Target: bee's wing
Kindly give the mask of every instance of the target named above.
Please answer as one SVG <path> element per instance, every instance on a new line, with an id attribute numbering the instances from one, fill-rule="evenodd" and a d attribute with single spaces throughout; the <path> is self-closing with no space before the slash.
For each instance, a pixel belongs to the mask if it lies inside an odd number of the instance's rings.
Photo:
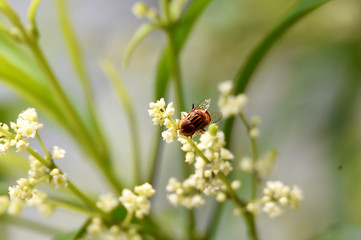
<path id="1" fill-rule="evenodd" d="M 205 99 L 199 103 L 195 108 L 195 109 L 200 108 L 206 110 L 209 108 L 211 101 L 211 99 Z"/>
<path id="2" fill-rule="evenodd" d="M 210 112 L 211 119 L 211 123 L 214 123 L 218 121 L 222 118 L 222 113 L 220 112 Z"/>

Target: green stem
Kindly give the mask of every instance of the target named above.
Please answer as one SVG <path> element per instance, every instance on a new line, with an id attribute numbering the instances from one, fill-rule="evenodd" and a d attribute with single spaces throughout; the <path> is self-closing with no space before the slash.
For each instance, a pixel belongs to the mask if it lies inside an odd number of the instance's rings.
<path id="1" fill-rule="evenodd" d="M 94 95 L 92 90 L 90 78 L 86 70 L 85 64 L 83 60 L 83 55 L 70 20 L 65 0 L 56 0 L 59 22 L 61 27 L 71 61 L 74 69 L 82 85 L 86 100 L 88 110 L 90 114 L 90 118 L 93 124 L 92 124 L 97 135 L 95 139 L 98 143 L 97 146 L 99 146 L 99 151 L 108 156 L 108 147 L 102 130 L 101 130 L 95 103 L 94 100 Z"/>
<path id="2" fill-rule="evenodd" d="M 159 164 L 160 155 L 159 157 L 161 145 L 162 144 L 161 137 L 162 127 L 157 127 L 153 134 L 151 149 L 149 164 L 147 181 L 152 185 L 154 186 L 157 168 L 156 168 Z"/>
<path id="3" fill-rule="evenodd" d="M 255 216 L 251 213 L 246 211 L 246 212 L 243 213 L 243 218 L 246 224 L 248 237 L 249 240 L 259 240 L 255 222 Z"/>
<path id="4" fill-rule="evenodd" d="M 42 1 L 40 0 L 34 0 L 31 2 L 31 6 L 30 4 L 28 12 L 28 17 L 31 29 L 31 33 L 34 34 L 35 37 L 38 37 L 38 30 L 36 22 L 36 12 L 38 8 L 39 4 Z"/>
<path id="5" fill-rule="evenodd" d="M 68 178 L 67 182 L 68 184 L 68 188 L 82 201 L 89 207 L 94 210 L 105 216 L 105 214 L 97 208 L 95 203 L 92 201 L 79 190 Z M 38 160 L 51 171 L 52 169 L 57 168 L 59 169 L 61 174 L 63 174 L 63 173 L 58 167 L 55 163 L 48 161 L 40 155 L 34 150 L 32 148 L 28 147 L 27 150 L 29 154 L 30 154 Z"/>
<path id="6" fill-rule="evenodd" d="M 45 202 L 55 206 L 56 207 L 58 207 L 66 209 L 83 214 L 90 217 L 98 217 L 101 215 L 97 212 L 88 210 L 88 209 L 72 204 L 68 203 L 69 202 L 60 201 L 52 199 L 48 199 Z"/>
<path id="7" fill-rule="evenodd" d="M 258 188 L 258 181 L 259 175 L 258 177 L 258 173 L 255 168 L 252 173 L 252 200 L 253 200 L 257 198 Z M 255 138 L 250 137 L 251 146 L 252 152 L 252 160 L 253 166 L 256 166 L 258 159 L 259 156 L 258 153 L 257 143 Z M 248 136 L 250 136 L 249 134 L 252 128 L 251 124 L 248 122 L 243 113 L 240 113 L 239 115 L 242 121 L 246 127 L 247 128 Z"/>
<path id="8" fill-rule="evenodd" d="M 45 225 L 45 224 L 34 221 L 34 219 L 31 220 L 23 218 L 20 216 L 15 216 L 17 217 L 7 215 L 3 215 L 1 216 L 0 217 L 0 222 L 3 224 L 8 224 L 18 226 L 22 228 L 28 229 L 32 231 L 35 231 L 43 233 L 48 235 L 52 235 L 63 232 L 63 229 L 60 229 L 51 225 Z"/>
<path id="9" fill-rule="evenodd" d="M 37 132 L 36 136 L 39 143 L 40 144 L 43 151 L 46 157 L 46 159 L 50 161 L 51 159 L 51 155 L 46 148 L 38 133 Z"/>
<path id="10" fill-rule="evenodd" d="M 140 143 L 139 135 L 138 131 L 137 120 L 133 104 L 126 88 L 123 80 L 117 71 L 114 65 L 108 60 L 104 60 L 102 63 L 103 70 L 106 74 L 111 82 L 115 92 L 116 92 L 118 98 L 126 113 L 128 119 L 128 123 L 130 126 L 130 133 L 132 153 L 133 161 L 132 160 L 133 168 L 133 172 L 134 184 L 136 185 L 141 183 L 140 176 L 141 171 L 140 166 L 140 152 L 139 148 L 141 144 Z"/>
<path id="11" fill-rule="evenodd" d="M 134 213 L 135 212 L 127 212 L 127 214 L 125 218 L 122 223 L 122 224 L 124 227 L 129 225 L 133 217 Z"/>
<path id="12" fill-rule="evenodd" d="M 174 36 L 172 31 L 169 27 L 166 31 L 167 39 L 168 43 L 168 47 L 170 55 L 170 59 L 169 60 L 171 64 L 170 65 L 171 70 L 170 68 L 171 75 L 174 81 L 175 87 L 175 93 L 177 101 L 177 108 L 181 111 L 185 109 L 185 105 L 184 94 L 182 83 L 181 74 L 179 63 L 179 56 L 176 50 Z"/>

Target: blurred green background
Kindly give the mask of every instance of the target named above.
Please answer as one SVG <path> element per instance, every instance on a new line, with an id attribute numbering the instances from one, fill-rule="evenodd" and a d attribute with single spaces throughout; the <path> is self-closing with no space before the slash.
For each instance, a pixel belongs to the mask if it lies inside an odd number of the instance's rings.
<path id="1" fill-rule="evenodd" d="M 298 211 L 287 211 L 279 218 L 271 219 L 262 213 L 257 220 L 261 238 L 267 240 L 303 240 L 307 239 L 330 240 L 361 240 L 361 190 L 360 186 L 361 158 L 361 0 L 344 0 L 330 2 L 311 13 L 294 26 L 279 40 L 260 65 L 250 83 L 247 93 L 250 101 L 245 111 L 247 116 L 258 115 L 262 118 L 260 144 L 261 155 L 271 148 L 278 148 L 279 156 L 274 171 L 269 179 L 282 181 L 290 185 L 297 184 L 303 189 L 305 198 Z M 153 126 L 147 112 L 149 102 L 153 100 L 155 68 L 160 51 L 165 43 L 164 36 L 159 32 L 149 35 L 136 51 L 128 69 L 122 68 L 122 60 L 125 48 L 136 28 L 143 22 L 132 15 L 131 10 L 134 1 L 118 1 L 114 0 L 94 1 L 79 0 L 69 2 L 71 18 L 83 51 L 95 91 L 96 100 L 106 134 L 110 140 L 120 173 L 118 177 L 129 183 L 129 136 L 126 118 L 112 91 L 111 86 L 99 66 L 100 61 L 105 58 L 112 60 L 125 80 L 135 106 L 140 125 L 142 157 L 145 165 L 151 144 Z M 214 0 L 197 22 L 181 55 L 181 60 L 187 107 L 206 98 L 213 98 L 212 109 L 216 110 L 217 86 L 219 82 L 233 78 L 249 52 L 278 21 L 296 1 L 277 0 L 271 1 L 260 1 Z M 82 92 L 68 59 L 56 16 L 55 6 L 52 1 L 43 1 L 40 5 L 37 18 L 41 35 L 41 44 L 48 59 L 66 91 L 80 109 L 84 106 Z M 41 121 L 46 124 L 41 134 L 48 146 L 57 145 L 67 150 L 67 156 L 59 165 L 75 183 L 100 193 L 108 190 L 100 175 L 86 159 L 69 136 L 40 113 Z M 183 212 L 170 206 L 166 199 L 165 186 L 170 176 L 180 177 L 181 159 L 177 151 L 178 143 L 164 146 L 162 165 L 157 173 L 157 192 L 154 203 L 154 208 L 160 219 L 166 219 L 172 230 L 184 223 L 177 217 Z M 83 217 L 64 211 L 58 211 L 52 218 L 45 220 L 33 209 L 25 209 L 23 216 L 27 219 L 33 219 L 61 230 L 72 230 L 83 223 Z M 0 84 L 0 122 L 14 121 L 19 112 L 30 106 L 5 86 Z M 215 239 L 243 239 L 245 229 L 241 218 L 232 215 L 232 205 L 228 204 Z M 19 226 L 9 224 L 10 218 L 0 222 L 0 236 L 6 233 L 9 239 L 51 239 L 49 232 L 37 233 L 28 229 L 20 230 Z M 233 136 L 232 148 L 237 159 L 250 153 L 244 127 L 237 120 Z M 7 185 L 14 184 L 16 179 L 23 176 L 5 166 L 0 160 L 0 175 Z M 204 229 L 210 208 L 214 205 L 210 203 L 198 210 L 199 230 Z M 25 19 L 28 2 L 9 1 Z M 165 101 L 175 101 L 172 88 Z M 157 1 L 146 1 L 148 5 L 156 7 Z"/>

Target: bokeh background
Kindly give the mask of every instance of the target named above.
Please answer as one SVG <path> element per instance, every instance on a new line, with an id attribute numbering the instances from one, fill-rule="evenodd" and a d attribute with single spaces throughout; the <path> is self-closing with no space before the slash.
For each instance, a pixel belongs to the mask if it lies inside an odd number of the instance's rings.
<path id="1" fill-rule="evenodd" d="M 262 214 L 257 219 L 261 238 L 267 240 L 295 240 L 316 239 L 351 240 L 361 239 L 361 187 L 361 93 L 361 2 L 357 0 L 344 0 L 329 2 L 304 18 L 282 37 L 260 65 L 247 90 L 249 102 L 245 111 L 248 116 L 258 115 L 262 118 L 260 144 L 261 154 L 272 148 L 277 148 L 279 155 L 274 171 L 268 179 L 279 180 L 291 185 L 296 184 L 303 189 L 305 198 L 298 211 L 287 210 L 280 218 L 272 219 Z M 137 49 L 128 68 L 123 68 L 122 64 L 125 48 L 135 30 L 144 21 L 132 16 L 131 8 L 135 1 L 125 0 L 121 1 L 113 0 L 93 1 L 68 1 L 71 17 L 86 60 L 87 68 L 90 74 L 103 127 L 112 145 L 120 180 L 131 183 L 129 134 L 126 117 L 114 94 L 111 86 L 100 67 L 100 61 L 105 58 L 114 62 L 125 81 L 136 109 L 141 137 L 141 153 L 145 170 L 151 145 L 153 126 L 147 112 L 149 102 L 153 100 L 155 70 L 159 54 L 165 43 L 164 35 L 159 32 L 151 34 Z M 186 95 L 186 102 L 189 107 L 205 98 L 213 98 L 212 110 L 216 110 L 217 86 L 219 82 L 233 78 L 246 56 L 265 34 L 296 1 L 277 0 L 271 1 L 213 0 L 196 24 L 181 56 L 181 65 Z M 68 58 L 52 1 L 43 1 L 39 8 L 37 20 L 41 34 L 41 44 L 48 59 L 67 93 L 80 110 L 84 106 L 83 95 Z M 59 164 L 72 180 L 79 185 L 100 194 L 109 190 L 101 176 L 68 135 L 40 112 L 40 119 L 45 125 L 40 133 L 47 146 L 57 145 L 67 150 L 67 155 Z M 154 213 L 167 224 L 177 237 L 181 239 L 180 231 L 184 222 L 184 211 L 171 207 L 166 198 L 165 186 L 170 176 L 181 177 L 180 171 L 182 162 L 177 143 L 163 145 L 162 163 L 157 172 L 157 193 L 154 200 Z M 46 220 L 34 209 L 25 209 L 22 215 L 23 219 L 33 219 L 48 226 L 48 230 L 40 233 L 19 227 L 20 223 L 9 219 L 0 221 L 0 239 L 32 239 L 41 240 L 52 239 L 51 231 L 72 231 L 83 223 L 85 217 L 65 211 L 57 211 L 54 216 Z M 0 83 L 0 122 L 14 121 L 20 111 L 31 106 L 8 88 Z M 245 230 L 242 219 L 232 215 L 233 205 L 229 204 L 224 212 L 219 230 L 213 239 L 243 239 Z M 243 126 L 237 121 L 231 147 L 237 159 L 250 154 L 249 146 Z M 2 186 L 14 184 L 16 179 L 24 175 L 0 161 L 0 175 L 3 181 Z M 204 230 L 213 202 L 209 199 L 209 203 L 197 211 L 200 231 Z M 25 19 L 29 1 L 9 1 Z M 175 101 L 172 86 L 166 101 Z M 157 7 L 157 0 L 146 0 L 147 5 Z"/>

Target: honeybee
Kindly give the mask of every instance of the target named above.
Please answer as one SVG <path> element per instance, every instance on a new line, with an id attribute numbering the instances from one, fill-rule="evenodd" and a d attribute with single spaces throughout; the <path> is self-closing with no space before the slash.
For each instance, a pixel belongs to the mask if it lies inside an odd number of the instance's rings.
<path id="1" fill-rule="evenodd" d="M 206 110 L 210 107 L 211 99 L 205 99 L 199 103 L 195 108 L 193 103 L 192 106 L 192 110 L 185 116 L 180 120 L 178 124 L 179 130 L 179 134 L 187 137 L 191 137 L 196 133 L 204 133 L 205 129 L 204 128 L 211 123 L 217 122 L 221 119 L 222 115 L 220 112 L 217 112 L 211 113 Z"/>

